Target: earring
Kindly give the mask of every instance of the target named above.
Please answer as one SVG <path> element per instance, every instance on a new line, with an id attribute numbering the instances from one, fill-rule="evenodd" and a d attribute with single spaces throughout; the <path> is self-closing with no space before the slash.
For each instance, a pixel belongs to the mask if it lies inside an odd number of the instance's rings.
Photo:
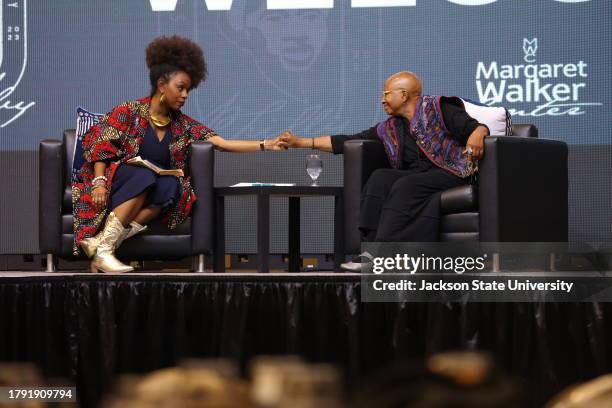
<path id="1" fill-rule="evenodd" d="M 159 99 L 159 102 L 162 104 L 164 104 L 165 95 L 166 94 L 162 93 Z"/>

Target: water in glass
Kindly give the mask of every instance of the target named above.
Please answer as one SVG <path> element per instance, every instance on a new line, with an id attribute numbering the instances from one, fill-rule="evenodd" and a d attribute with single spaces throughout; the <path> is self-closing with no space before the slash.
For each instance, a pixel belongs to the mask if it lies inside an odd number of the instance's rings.
<path id="1" fill-rule="evenodd" d="M 318 155 L 309 155 L 307 158 L 306 169 L 308 174 L 311 178 L 313 182 L 312 185 L 315 186 L 318 184 L 316 182 L 322 171 L 322 161 Z"/>

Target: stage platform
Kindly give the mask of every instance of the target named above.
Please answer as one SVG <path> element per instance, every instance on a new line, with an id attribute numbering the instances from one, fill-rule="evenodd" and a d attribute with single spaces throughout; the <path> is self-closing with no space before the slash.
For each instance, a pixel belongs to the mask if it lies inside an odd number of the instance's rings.
<path id="1" fill-rule="evenodd" d="M 311 273 L 194 273 L 142 272 L 119 275 L 108 275 L 72 272 L 45 273 L 12 271 L 0 273 L 0 361 L 32 361 L 41 368 L 46 378 L 62 377 L 76 384 L 82 406 L 95 406 L 120 373 L 142 373 L 173 365 L 185 358 L 223 357 L 235 359 L 244 371 L 251 357 L 263 354 L 298 354 L 311 361 L 330 362 L 342 368 L 348 385 L 354 384 L 393 361 L 420 358 L 445 350 L 489 350 L 501 368 L 519 378 L 525 387 L 531 406 L 540 406 L 550 397 L 571 383 L 594 377 L 612 370 L 612 357 L 608 350 L 612 341 L 612 305 L 607 303 L 367 303 L 361 301 L 361 277 L 357 274 L 323 272 Z"/>

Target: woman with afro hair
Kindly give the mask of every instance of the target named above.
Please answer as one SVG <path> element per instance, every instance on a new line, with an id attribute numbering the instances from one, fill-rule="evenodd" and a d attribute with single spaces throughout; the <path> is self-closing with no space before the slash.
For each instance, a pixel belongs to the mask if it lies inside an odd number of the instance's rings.
<path id="1" fill-rule="evenodd" d="M 207 69 L 201 48 L 189 39 L 177 36 L 154 39 L 146 48 L 146 60 L 150 73 L 151 95 L 138 100 L 125 102 L 115 107 L 85 134 L 83 140 L 84 163 L 72 185 L 74 214 L 75 256 L 81 248 L 88 257 L 93 257 L 91 268 L 93 272 L 120 273 L 134 270 L 114 257 L 114 251 L 126 239 L 145 230 L 150 221 L 162 217 L 171 230 L 186 219 L 196 198 L 189 177 L 159 176 L 149 169 L 125 163 L 136 156 L 150 161 L 162 168 L 186 170 L 192 141 L 208 140 L 219 150 L 237 152 L 286 149 L 286 145 L 279 139 L 255 141 L 225 140 L 212 130 L 179 111 L 187 101 L 189 92 L 206 79 Z"/>

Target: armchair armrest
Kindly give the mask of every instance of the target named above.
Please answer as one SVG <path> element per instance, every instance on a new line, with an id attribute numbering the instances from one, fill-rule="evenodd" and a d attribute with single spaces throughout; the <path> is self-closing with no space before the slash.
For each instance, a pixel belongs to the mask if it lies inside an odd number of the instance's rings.
<path id="1" fill-rule="evenodd" d="M 65 161 L 63 144 L 58 140 L 42 140 L 39 146 L 39 249 L 42 254 L 49 253 L 56 255 L 60 255 L 62 249 L 61 245 L 62 231 L 62 203 L 64 188 L 64 161 Z"/>
<path id="2" fill-rule="evenodd" d="M 388 159 L 381 142 L 377 140 L 349 140 L 344 143 L 344 216 L 346 253 L 351 254 L 359 253 L 361 249 L 361 244 L 360 233 L 358 228 L 359 220 L 361 198 L 361 194 L 363 187 L 372 173 L 379 168 L 389 168 L 390 166 Z"/>
<path id="3" fill-rule="evenodd" d="M 531 124 L 512 124 L 512 136 L 519 137 L 527 137 L 538 138 L 538 128 Z"/>
<path id="4" fill-rule="evenodd" d="M 554 140 L 499 136 L 485 137 L 485 154 L 480 164 L 479 186 L 480 238 L 482 242 L 568 242 L 568 151 L 566 143 Z"/>
<path id="5" fill-rule="evenodd" d="M 192 143 L 191 148 L 191 155 L 189 165 L 192 185 L 198 198 L 192 209 L 191 218 L 192 224 L 191 238 L 192 254 L 207 254 L 212 253 L 213 248 L 214 226 L 214 207 L 215 203 L 214 192 L 214 146 L 209 142 L 202 141 Z"/>

